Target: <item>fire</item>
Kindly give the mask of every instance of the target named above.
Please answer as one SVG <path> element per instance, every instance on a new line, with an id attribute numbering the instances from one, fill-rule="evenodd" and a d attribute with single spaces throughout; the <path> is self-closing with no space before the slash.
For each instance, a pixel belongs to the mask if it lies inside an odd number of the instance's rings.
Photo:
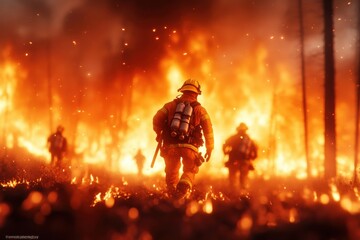
<path id="1" fill-rule="evenodd" d="M 199 34 L 189 41 L 188 46 L 190 55 L 198 60 L 199 70 L 194 75 L 202 79 L 203 94 L 199 96 L 199 101 L 208 109 L 213 121 L 217 147 L 214 151 L 212 165 L 204 167 L 208 173 L 214 173 L 221 169 L 222 175 L 226 174 L 223 164 L 224 160 L 220 147 L 227 137 L 234 132 L 235 126 L 241 121 L 248 123 L 250 133 L 260 146 L 259 158 L 256 162 L 257 176 L 296 174 L 299 179 L 306 177 L 306 163 L 304 157 L 304 149 L 300 147 L 295 151 L 294 146 L 302 146 L 303 136 L 299 111 L 295 111 L 293 119 L 288 119 L 280 112 L 286 110 L 286 106 L 282 106 L 275 102 L 282 91 L 288 96 L 297 96 L 295 92 L 289 90 L 292 80 L 290 75 L 284 67 L 279 65 L 277 80 L 273 80 L 268 76 L 267 51 L 263 46 L 257 47 L 255 61 L 235 64 L 236 74 L 235 79 L 239 79 L 240 83 L 239 87 L 233 86 L 243 93 L 240 106 L 236 97 L 226 94 L 215 94 L 216 90 L 221 93 L 224 86 L 215 84 L 216 79 L 215 74 L 221 77 L 221 73 L 211 73 L 216 70 L 207 54 L 204 42 L 206 41 L 203 35 Z M 75 142 L 75 153 L 83 156 L 82 161 L 87 164 L 104 164 L 111 169 L 125 173 L 136 173 L 137 171 L 133 156 L 138 148 L 142 148 L 148 157 L 148 165 L 155 147 L 154 136 L 151 130 L 151 118 L 160 105 L 138 110 L 134 114 L 129 116 L 129 122 L 135 123 L 130 125 L 128 133 L 122 137 L 122 145 L 113 145 L 114 139 L 112 133 L 113 129 L 105 128 L 99 133 L 95 133 L 91 126 L 83 122 L 79 122 Z M 15 141 L 34 155 L 50 159 L 44 143 L 48 133 L 41 125 L 35 125 L 30 129 L 24 118 L 13 122 L 13 128 L 20 133 L 20 137 L 9 133 L 6 138 L 8 147 L 13 147 Z M 183 80 L 188 77 L 193 70 L 188 66 L 191 62 L 180 65 L 182 56 L 173 51 L 169 51 L 168 56 L 164 58 L 161 65 L 169 87 L 164 96 L 169 98 L 176 93 Z M 1 74 L 5 84 L 2 89 L 0 110 L 3 114 L 13 108 L 13 96 L 16 86 L 17 78 L 14 64 L 7 62 L 1 68 Z M 163 171 L 163 162 L 159 160 L 153 170 L 145 167 L 145 174 Z M 268 89 L 273 90 L 264 92 L 260 89 L 261 85 L 255 83 L 252 79 L 264 79 Z M 312 172 L 316 177 L 324 171 L 321 165 L 314 165 Z M 313 158 L 321 158 L 322 151 L 314 151 Z M 348 161 L 340 157 L 339 165 L 346 166 Z M 134 102 L 143 96 L 134 94 Z M 289 128 L 284 128 L 289 120 L 293 125 Z M 322 143 L 317 141 L 317 137 L 314 142 L 319 148 Z M 142 80 L 143 76 L 139 75 L 135 83 Z M 293 135 L 300 136 L 297 140 L 291 137 Z M 269 129 L 271 121 L 274 125 L 273 129 Z M 274 144 L 269 144 L 271 137 Z M 296 141 L 288 141 L 289 137 Z M 23 134 L 30 130 L 29 135 Z"/>
<path id="2" fill-rule="evenodd" d="M 8 187 L 15 188 L 16 186 L 20 184 L 24 184 L 29 185 L 30 183 L 30 182 L 24 179 L 19 181 L 20 180 L 17 180 L 13 179 L 15 180 L 11 180 L 4 183 L 0 183 L 2 187 Z"/>
<path id="3" fill-rule="evenodd" d="M 212 173 L 217 173 L 219 169 L 223 169 L 223 157 L 220 147 L 227 137 L 234 132 L 236 126 L 241 120 L 249 124 L 250 133 L 258 143 L 260 147 L 260 157 L 256 164 L 259 175 L 275 174 L 278 175 L 286 175 L 291 174 L 296 171 L 296 175 L 300 178 L 306 177 L 306 163 L 302 155 L 303 149 L 299 149 L 295 152 L 293 146 L 286 140 L 288 132 L 277 131 L 275 134 L 268 129 L 270 121 L 285 121 L 281 115 L 275 116 L 277 119 L 272 120 L 271 116 L 273 109 L 282 106 L 272 106 L 272 99 L 276 93 L 275 91 L 282 91 L 283 89 L 275 89 L 275 84 L 268 76 L 267 57 L 267 50 L 263 47 L 259 47 L 256 52 L 256 62 L 250 62 L 240 63 L 236 73 L 235 79 L 239 79 L 240 83 L 238 86 L 233 84 L 232 88 L 242 87 L 237 89 L 244 94 L 242 101 L 245 104 L 239 105 L 239 100 L 231 92 L 229 88 L 224 92 L 227 86 L 231 85 L 232 81 L 227 79 L 224 84 L 219 86 L 215 85 L 214 68 L 209 60 L 212 56 L 207 56 L 207 50 L 202 46 L 206 46 L 206 39 L 200 34 L 194 36 L 189 42 L 189 50 L 195 59 L 198 59 L 199 71 L 194 74 L 204 81 L 202 81 L 203 94 L 200 96 L 199 100 L 208 110 L 212 118 L 216 138 L 215 140 L 218 147 L 215 150 L 213 155 L 215 160 L 207 170 Z M 169 86 L 169 92 L 175 92 L 182 82 L 187 76 L 187 72 L 194 72 L 191 65 L 180 66 L 178 63 L 185 60 L 179 58 L 180 55 L 170 51 L 169 57 L 164 60 L 162 65 L 166 74 Z M 292 80 L 284 67 L 279 67 L 279 82 L 290 84 Z M 262 85 L 255 85 L 254 79 L 264 79 L 268 89 L 274 89 L 273 92 L 261 90 Z M 300 121 L 297 121 L 290 131 L 296 131 L 298 136 L 302 136 Z M 277 143 L 277 147 L 269 145 L 268 141 L 272 134 L 278 135 Z M 211 88 L 218 88 L 217 94 L 205 91 Z M 300 138 L 293 144 L 302 146 Z M 295 93 L 284 89 L 285 90 L 287 94 L 296 95 Z M 268 171 L 271 164 L 273 165 L 272 172 Z M 220 94 L 230 92 L 230 95 Z M 224 105 L 230 108 L 219 107 Z M 270 152 L 273 157 L 269 157 Z M 224 175 L 227 172 L 222 171 Z"/>
<path id="4" fill-rule="evenodd" d="M 142 148 L 147 158 L 144 171 L 145 175 L 162 173 L 165 165 L 159 156 L 153 170 L 149 167 L 156 145 L 151 124 L 153 115 L 164 103 L 175 97 L 177 90 L 185 79 L 192 78 L 199 80 L 202 86 L 203 94 L 199 96 L 199 100 L 208 110 L 213 122 L 216 146 L 210 163 L 203 166 L 200 174 L 209 174 L 224 177 L 227 173 L 221 147 L 227 137 L 233 133 L 241 120 L 249 125 L 249 133 L 259 145 L 259 157 L 255 163 L 256 171 L 250 176 L 268 179 L 272 176 L 296 176 L 299 180 L 307 177 L 305 153 L 300 84 L 296 61 L 282 58 L 274 58 L 273 43 L 279 41 L 283 44 L 290 38 L 282 33 L 270 32 L 265 40 L 251 43 L 242 48 L 227 46 L 219 33 L 225 33 L 224 27 L 214 26 L 214 33 L 205 28 L 195 28 L 190 32 L 185 28 L 164 24 L 163 28 L 153 25 L 149 29 L 152 41 L 165 46 L 162 55 L 156 56 L 159 70 L 152 72 L 135 67 L 131 74 L 127 76 L 128 69 L 105 75 L 98 74 L 100 66 L 92 63 L 90 59 L 82 59 L 82 40 L 72 36 L 69 41 L 75 55 L 79 54 L 76 64 L 80 70 L 70 80 L 77 78 L 82 79 L 78 85 L 73 85 L 66 81 L 65 66 L 54 67 L 50 61 L 57 57 L 59 53 L 55 51 L 48 64 L 56 69 L 51 77 L 39 73 L 39 83 L 35 93 L 43 102 L 45 106 L 34 108 L 40 117 L 32 119 L 24 111 L 28 105 L 18 100 L 16 93 L 27 93 L 25 81 L 29 79 L 28 74 L 32 65 L 20 64 L 13 60 L 10 51 L 4 51 L 3 60 L 0 64 L 0 112 L 3 117 L 2 125 L 4 145 L 9 148 L 21 147 L 49 162 L 49 156 L 46 145 L 46 139 L 52 129 L 45 127 L 59 123 L 67 125 L 66 132 L 73 151 L 72 154 L 78 156 L 83 165 L 93 164 L 111 171 L 127 174 L 137 174 L 137 169 L 133 157 L 138 148 Z M 318 177 L 324 174 L 323 161 L 323 135 L 322 110 L 318 103 L 323 94 L 317 94 L 316 101 L 311 97 L 309 101 L 309 140 L 311 171 L 312 176 Z M 353 171 L 350 157 L 342 146 L 337 156 L 339 174 L 349 177 Z M 123 39 L 119 45 L 124 53 L 133 47 L 133 39 L 126 37 L 131 31 L 131 26 L 115 26 Z M 121 59 L 118 64 L 126 68 L 132 64 L 126 59 Z M 105 87 L 95 83 L 116 79 Z M 252 33 L 244 32 L 242 36 L 247 39 L 253 37 Z M 340 105 L 339 111 L 348 111 L 345 106 Z M 25 51 L 27 58 L 32 57 L 32 52 Z M 50 125 L 49 114 L 54 120 Z M 28 45 L 33 46 L 37 43 L 32 41 Z M 69 155 L 68 159 L 71 163 L 73 157 Z M 342 128 L 337 135 L 342 136 Z M 91 54 L 97 50 L 90 49 Z M 269 37 L 272 43 L 267 43 Z"/>
<path id="5" fill-rule="evenodd" d="M 334 201 L 339 202 L 340 200 L 340 194 L 335 184 L 333 183 L 330 184 L 331 194 Z"/>
<path id="6" fill-rule="evenodd" d="M 25 118 L 21 116 L 21 112 L 17 111 L 17 107 L 15 101 L 17 86 L 26 76 L 26 72 L 9 59 L 6 58 L 5 62 L 0 63 L 0 77 L 1 81 L 0 92 L 0 114 L 5 117 L 2 119 L 3 143 L 7 148 L 21 147 L 26 149 L 31 153 L 37 156 L 44 157 L 48 157 L 48 155 L 45 144 L 46 140 L 43 139 L 44 129 L 41 125 L 34 124 L 31 129 L 29 126 L 30 122 L 27 122 Z"/>
<path id="7" fill-rule="evenodd" d="M 82 177 L 79 181 L 77 176 L 76 176 L 71 179 L 71 184 L 77 184 L 88 185 L 99 184 L 99 178 L 96 176 L 95 178 L 91 173 L 89 177 L 86 177 L 88 176 Z"/>
<path id="8" fill-rule="evenodd" d="M 0 91 L 1 100 L 0 103 L 0 111 L 3 113 L 12 109 L 13 105 L 12 100 L 16 86 L 16 69 L 14 65 L 9 62 L 5 62 L 0 68 L 0 76 L 3 81 L 2 80 L 2 85 Z"/>
<path id="9" fill-rule="evenodd" d="M 340 202 L 341 207 L 350 213 L 355 214 L 359 213 L 360 211 L 360 205 L 359 201 L 354 201 L 347 197 L 344 197 Z"/>
<path id="10" fill-rule="evenodd" d="M 10 127 L 8 125 L 10 112 L 13 108 L 13 104 L 14 92 L 16 87 L 17 81 L 16 69 L 14 65 L 9 61 L 0 64 L 0 77 L 1 81 L 0 94 L 0 114 L 5 117 L 2 120 L 2 129 L 3 133 L 2 140 L 6 146 L 13 147 L 14 143 L 14 136 L 10 134 L 6 136 L 5 134 L 6 128 Z"/>
<path id="11" fill-rule="evenodd" d="M 93 207 L 100 202 L 104 201 L 106 206 L 109 208 L 113 207 L 114 203 L 115 203 L 115 199 L 121 197 L 120 194 L 120 190 L 119 188 L 112 185 L 102 196 L 102 193 L 100 192 L 97 194 L 96 194 L 92 205 L 91 206 Z"/>
<path id="12" fill-rule="evenodd" d="M 223 166 L 223 156 L 220 147 L 227 137 L 234 132 L 235 125 L 242 121 L 247 122 L 249 126 L 249 132 L 259 144 L 260 156 L 256 163 L 257 175 L 267 176 L 272 174 L 279 175 L 295 174 L 300 179 L 306 177 L 306 163 L 304 157 L 304 149 L 300 147 L 295 150 L 295 146 L 302 146 L 303 136 L 299 111 L 294 111 L 294 119 L 288 119 L 280 112 L 286 110 L 286 106 L 282 106 L 273 101 L 283 92 L 288 96 L 296 96 L 295 92 L 288 89 L 292 81 L 290 75 L 284 67 L 279 65 L 279 71 L 276 82 L 268 77 L 267 56 L 267 50 L 261 46 L 257 49 L 255 61 L 237 64 L 235 78 L 242 82 L 238 88 L 243 93 L 242 102 L 239 106 L 238 100 L 231 95 L 224 94 L 216 95 L 215 90 L 221 91 L 224 86 L 215 84 L 214 67 L 209 60 L 211 56 L 206 56 L 205 38 L 200 34 L 189 41 L 189 52 L 199 60 L 200 69 L 195 75 L 202 79 L 203 94 L 198 98 L 208 110 L 212 117 L 216 139 L 217 147 L 214 152 L 211 166 L 205 166 L 207 172 L 214 173 L 221 169 L 223 176 L 227 173 Z M 110 168 L 125 173 L 137 173 L 133 157 L 137 148 L 143 148 L 148 158 L 148 164 L 155 148 L 154 136 L 151 132 L 151 118 L 161 103 L 155 107 L 138 110 L 135 115 L 129 116 L 129 121 L 135 123 L 130 125 L 128 133 L 122 137 L 124 141 L 120 147 L 112 145 L 114 140 L 110 129 L 106 128 L 100 133 L 95 134 L 91 126 L 79 121 L 75 143 L 75 153 L 83 156 L 82 162 L 93 164 L 104 164 Z M 45 144 L 47 133 L 41 125 L 34 125 L 27 136 L 23 133 L 30 131 L 28 125 L 23 118 L 13 123 L 13 127 L 18 132 L 22 133 L 20 136 L 8 135 L 6 139 L 8 147 L 13 147 L 15 142 L 35 155 L 49 158 Z M 181 61 L 180 56 L 174 52 L 169 52 L 162 62 L 162 67 L 169 86 L 168 90 L 164 93 L 167 98 L 175 94 L 182 82 L 192 70 L 187 70 L 191 66 L 177 64 Z M 8 62 L 0 68 L 5 84 L 2 89 L 2 100 L 0 104 L 0 111 L 4 113 L 13 107 L 13 96 L 17 81 L 14 65 Z M 163 171 L 163 162 L 159 160 L 153 170 L 146 167 L 145 174 Z M 273 89 L 273 91 L 265 91 L 259 89 L 263 86 L 254 83 L 252 79 L 264 79 L 268 89 Z M 322 166 L 313 164 L 312 174 L 317 176 L 323 172 Z M 321 158 L 322 151 L 314 151 L 312 158 Z M 339 165 L 346 166 L 348 160 L 340 157 Z M 317 136 L 313 141 L 319 149 L 322 142 L 317 141 Z M 293 125 L 289 128 L 284 128 L 289 120 Z M 270 122 L 277 126 L 269 129 Z M 271 137 L 276 145 L 269 144 Z M 297 140 L 291 137 L 293 135 L 300 136 Z M 141 97 L 134 94 L 135 100 Z M 139 81 L 144 76 L 138 75 Z M 110 159 L 113 159 L 112 163 L 108 165 Z M 288 142 L 289 136 L 293 140 Z M 280 88 L 280 83 L 285 86 Z"/>

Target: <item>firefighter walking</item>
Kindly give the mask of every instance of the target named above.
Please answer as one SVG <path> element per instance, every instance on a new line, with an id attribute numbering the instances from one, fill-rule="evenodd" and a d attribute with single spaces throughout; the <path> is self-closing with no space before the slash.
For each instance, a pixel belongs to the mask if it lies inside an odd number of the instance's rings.
<path id="1" fill-rule="evenodd" d="M 208 162 L 211 156 L 212 151 L 214 147 L 214 140 L 212 124 L 209 116 L 206 110 L 197 100 L 198 95 L 201 94 L 200 84 L 197 80 L 189 79 L 183 83 L 183 86 L 177 90 L 183 94 L 177 97 L 172 101 L 168 102 L 157 112 L 153 118 L 153 129 L 157 135 L 156 141 L 161 142 L 160 155 L 165 159 L 165 177 L 168 193 L 177 199 L 181 199 L 185 197 L 191 192 L 194 182 L 195 176 L 198 172 L 199 168 L 203 161 Z M 205 140 L 206 153 L 204 159 L 198 149 L 205 144 L 203 138 Z M 181 176 L 179 172 L 181 165 L 183 170 Z"/>
<path id="2" fill-rule="evenodd" d="M 252 163 L 257 157 L 257 147 L 256 143 L 252 140 L 246 132 L 249 129 L 245 123 L 240 123 L 236 130 L 238 131 L 233 135 L 228 138 L 223 145 L 223 151 L 225 155 L 228 155 L 228 161 L 224 164 L 228 168 L 229 174 L 229 184 L 231 191 L 235 188 L 240 185 L 240 189 L 246 189 L 248 186 L 248 177 L 249 171 L 255 170 Z"/>
<path id="3" fill-rule="evenodd" d="M 62 163 L 63 158 L 67 150 L 67 139 L 63 136 L 64 128 L 63 126 L 59 125 L 57 128 L 56 132 L 51 134 L 47 139 L 47 143 L 49 147 L 49 151 L 51 155 L 51 166 L 56 167 L 60 167 Z"/>
<path id="4" fill-rule="evenodd" d="M 141 176 L 143 175 L 143 169 L 145 160 L 146 162 L 146 158 L 143 154 L 141 150 L 142 149 L 138 149 L 136 155 L 135 154 L 134 159 L 136 163 L 138 171 L 138 175 Z"/>

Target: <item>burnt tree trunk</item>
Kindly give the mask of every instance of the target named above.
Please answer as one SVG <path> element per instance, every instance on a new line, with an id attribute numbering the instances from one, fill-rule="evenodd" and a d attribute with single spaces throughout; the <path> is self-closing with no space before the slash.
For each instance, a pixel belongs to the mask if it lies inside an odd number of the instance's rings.
<path id="1" fill-rule="evenodd" d="M 357 75 L 356 92 L 356 96 L 357 100 L 356 105 L 356 122 L 355 120 L 356 125 L 355 132 L 355 146 L 354 167 L 354 184 L 358 183 L 357 171 L 359 154 L 359 127 L 360 121 L 359 123 L 360 113 L 360 2 L 358 2 L 358 40 L 357 44 L 358 50 L 358 64 Z"/>
<path id="2" fill-rule="evenodd" d="M 49 124 L 49 132 L 51 133 L 53 130 L 53 102 L 52 83 L 52 68 L 51 64 L 52 64 L 51 60 L 52 56 L 52 48 L 50 35 L 47 41 L 47 82 L 48 100 L 48 104 Z"/>
<path id="3" fill-rule="evenodd" d="M 305 67 L 304 46 L 304 36 L 303 17 L 302 0 L 298 0 L 299 12 L 299 22 L 300 38 L 301 52 L 300 50 L 301 58 L 301 71 L 302 93 L 302 104 L 303 110 L 304 132 L 304 143 L 305 153 L 307 168 L 307 177 L 310 178 L 311 176 L 311 169 L 309 157 L 308 142 L 308 127 L 307 106 L 307 101 L 306 86 L 305 71 Z"/>
<path id="4" fill-rule="evenodd" d="M 336 145 L 335 102 L 335 79 L 334 56 L 334 37 L 333 30 L 334 26 L 333 21 L 333 0 L 323 0 L 324 28 L 324 52 L 325 74 L 325 120 L 325 162 L 325 177 L 327 180 L 332 178 L 336 176 Z"/>

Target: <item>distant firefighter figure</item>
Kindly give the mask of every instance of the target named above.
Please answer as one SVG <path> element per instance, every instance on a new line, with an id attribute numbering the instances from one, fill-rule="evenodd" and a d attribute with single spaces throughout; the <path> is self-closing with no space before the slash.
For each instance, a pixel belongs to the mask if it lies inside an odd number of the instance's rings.
<path id="1" fill-rule="evenodd" d="M 241 123 L 237 128 L 237 133 L 229 137 L 225 142 L 223 146 L 223 151 L 225 155 L 228 155 L 228 160 L 225 164 L 229 171 L 229 184 L 231 189 L 237 187 L 239 183 L 241 189 L 246 189 L 248 186 L 248 177 L 249 171 L 254 170 L 253 163 L 251 162 L 257 158 L 257 146 L 253 140 L 249 136 L 246 132 L 249 129 L 245 123 Z M 240 175 L 239 180 L 238 177 L 239 173 Z"/>
<path id="2" fill-rule="evenodd" d="M 143 175 L 143 170 L 144 164 L 146 159 L 141 150 L 142 149 L 138 149 L 138 150 L 135 156 L 134 157 L 135 163 L 136 161 L 138 171 L 138 175 Z"/>
<path id="3" fill-rule="evenodd" d="M 48 138 L 47 141 L 49 147 L 49 151 L 51 155 L 51 166 L 53 166 L 60 167 L 62 163 L 63 158 L 67 150 L 67 139 L 63 136 L 64 128 L 62 125 L 58 126 L 56 132 L 51 134 Z"/>

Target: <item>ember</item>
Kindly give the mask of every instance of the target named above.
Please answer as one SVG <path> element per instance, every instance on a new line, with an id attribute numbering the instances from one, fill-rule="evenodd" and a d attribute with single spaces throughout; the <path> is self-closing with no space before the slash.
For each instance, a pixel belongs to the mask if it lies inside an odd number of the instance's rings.
<path id="1" fill-rule="evenodd" d="M 335 118 L 334 139 L 330 144 L 334 151 L 333 176 L 327 176 L 326 140 L 325 136 L 327 119 L 324 115 L 326 100 L 323 64 L 328 58 L 324 57 L 324 29 L 322 4 L 331 1 L 284 0 L 223 1 L 207 0 L 183 1 L 110 0 L 16 1 L 2 0 L 0 4 L 0 189 L 0 232 L 2 238 L 57 239 L 228 239 L 360 239 L 360 207 L 358 149 L 359 104 L 358 61 L 359 22 L 358 1 L 331 0 L 334 5 L 334 46 L 336 109 L 331 115 Z M 152 128 L 152 118 L 166 99 L 174 98 L 183 81 L 189 78 L 199 80 L 203 92 L 198 101 L 207 108 L 214 129 L 215 147 L 210 161 L 200 166 L 190 197 L 175 201 L 168 194 L 165 184 L 164 161 L 159 155 L 153 168 L 149 166 L 156 147 L 155 134 Z M 251 136 L 258 145 L 258 156 L 249 177 L 249 189 L 229 189 L 222 144 L 240 122 L 247 122 Z M 69 149 L 60 165 L 52 168 L 46 139 L 58 125 L 63 126 Z M 304 49 L 300 47 L 299 2 L 302 6 Z M 146 159 L 141 171 L 133 157 L 140 148 Z M 304 72 L 300 72 L 301 52 L 304 56 Z M 200 147 L 201 154 L 207 150 Z"/>

